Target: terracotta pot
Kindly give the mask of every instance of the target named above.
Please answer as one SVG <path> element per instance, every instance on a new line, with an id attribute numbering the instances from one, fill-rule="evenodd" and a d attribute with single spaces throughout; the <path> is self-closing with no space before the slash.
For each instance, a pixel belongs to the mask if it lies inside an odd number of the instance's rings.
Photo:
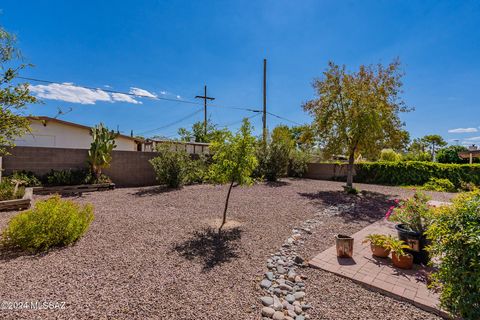
<path id="1" fill-rule="evenodd" d="M 347 258 L 351 258 L 353 254 L 353 246 L 354 240 L 352 237 L 344 235 L 339 234 L 335 236 L 336 242 L 337 257 Z"/>
<path id="2" fill-rule="evenodd" d="M 373 255 L 377 257 L 384 258 L 388 257 L 390 253 L 390 249 L 387 249 L 382 246 L 375 245 L 371 244 L 370 247 Z"/>
<path id="3" fill-rule="evenodd" d="M 408 253 L 404 256 L 400 256 L 393 252 L 392 255 L 392 261 L 394 265 L 395 266 L 402 269 L 412 269 L 413 265 L 413 257 L 412 255 Z"/>

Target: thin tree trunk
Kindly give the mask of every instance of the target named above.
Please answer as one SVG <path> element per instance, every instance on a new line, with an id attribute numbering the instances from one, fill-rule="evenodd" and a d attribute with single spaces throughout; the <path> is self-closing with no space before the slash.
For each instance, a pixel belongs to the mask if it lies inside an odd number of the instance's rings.
<path id="1" fill-rule="evenodd" d="M 353 186 L 353 178 L 354 160 L 354 151 L 352 151 L 349 156 L 349 159 L 347 167 L 347 187 L 352 188 Z"/>
<path id="2" fill-rule="evenodd" d="M 220 234 L 223 227 L 226 222 L 226 217 L 229 201 L 229 199 L 234 182 L 232 181 L 229 187 L 226 200 L 223 214 L 223 218 L 221 226 L 219 228 L 218 233 Z"/>

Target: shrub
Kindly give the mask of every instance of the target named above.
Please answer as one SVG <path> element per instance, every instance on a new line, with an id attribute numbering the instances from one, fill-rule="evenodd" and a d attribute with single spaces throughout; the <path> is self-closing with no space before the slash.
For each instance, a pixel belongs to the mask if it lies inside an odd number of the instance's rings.
<path id="1" fill-rule="evenodd" d="M 42 185 L 41 181 L 39 179 L 33 172 L 28 171 L 17 171 L 12 174 L 9 178 L 23 181 L 23 185 L 26 187 L 37 187 Z"/>
<path id="2" fill-rule="evenodd" d="M 396 152 L 392 149 L 382 149 L 380 155 L 380 160 L 383 161 L 392 161 L 390 162 L 401 161 L 402 159 L 402 155 Z"/>
<path id="3" fill-rule="evenodd" d="M 3 178 L 1 183 L 0 184 L 0 201 L 11 200 L 18 199 L 23 197 L 25 191 L 24 187 L 20 186 L 15 191 L 15 186 L 16 184 L 12 182 L 10 178 L 6 177 L 7 178 Z"/>
<path id="4" fill-rule="evenodd" d="M 308 163 L 310 159 L 310 154 L 304 151 L 297 150 L 293 150 L 290 154 L 289 164 L 288 169 L 288 176 L 293 177 L 299 177 L 299 178 L 303 177 L 306 173 L 308 169 Z"/>
<path id="5" fill-rule="evenodd" d="M 469 150 L 465 147 L 463 146 L 459 146 L 453 145 L 455 146 L 451 146 L 438 150 L 436 156 L 436 160 L 440 163 L 458 163 L 456 164 L 464 163 L 468 163 L 468 161 L 469 160 L 460 158 L 458 155 L 459 152 L 465 151 Z"/>
<path id="6" fill-rule="evenodd" d="M 2 244 L 9 248 L 17 248 L 31 252 L 37 252 L 46 251 L 52 247 L 63 246 L 71 244 L 78 240 L 87 230 L 94 218 L 93 211 L 93 207 L 90 205 L 81 206 L 69 200 L 62 200 L 59 196 L 55 196 L 46 200 L 38 201 L 32 209 L 23 212 L 13 217 L 9 222 L 2 234 Z"/>
<path id="7" fill-rule="evenodd" d="M 208 159 L 204 155 L 200 155 L 198 159 L 186 159 L 186 172 L 185 183 L 188 184 L 198 183 L 202 183 L 208 180 Z"/>
<path id="8" fill-rule="evenodd" d="M 479 257 L 480 247 L 480 192 L 461 194 L 453 201 L 453 205 L 440 207 L 435 210 L 435 218 L 426 233 L 431 242 L 428 249 L 433 257 L 432 261 L 438 260 L 438 271 L 432 275 L 434 281 L 433 286 L 439 286 L 441 290 L 440 300 L 443 307 L 454 315 L 467 319 L 480 319 L 480 261 Z"/>
<path id="9" fill-rule="evenodd" d="M 471 165 L 465 164 L 442 164 L 429 162 L 403 161 L 401 162 L 373 162 L 358 163 L 355 168 L 356 170 L 356 176 L 355 178 L 357 182 L 371 183 L 393 185 L 422 185 L 429 181 L 431 178 L 448 179 L 454 184 L 456 188 L 460 187 L 462 183 L 472 183 L 476 185 L 480 185 L 480 165 L 476 164 Z"/>
<path id="10" fill-rule="evenodd" d="M 183 185 L 185 182 L 188 171 L 188 163 L 190 159 L 188 154 L 184 151 L 178 151 L 172 150 L 171 144 L 163 144 L 157 148 L 158 156 L 149 161 L 153 167 L 157 180 L 161 184 L 165 184 L 171 188 L 177 188 Z"/>
<path id="11" fill-rule="evenodd" d="M 422 186 L 423 191 L 424 190 L 437 191 L 444 192 L 455 192 L 456 190 L 455 185 L 448 179 L 430 178 L 430 180 Z"/>
<path id="12" fill-rule="evenodd" d="M 269 181 L 275 181 L 281 177 L 286 176 L 288 168 L 289 162 L 289 149 L 285 144 L 281 143 L 271 143 L 265 147 L 262 143 L 259 143 L 256 150 L 256 155 L 259 164 L 254 174 L 255 176 L 262 177 Z"/>
<path id="13" fill-rule="evenodd" d="M 52 169 L 49 173 L 44 176 L 43 179 L 46 185 L 52 186 L 73 185 L 77 185 L 87 183 L 89 173 L 87 169 L 73 170 L 68 169 L 66 170 L 54 170 Z"/>

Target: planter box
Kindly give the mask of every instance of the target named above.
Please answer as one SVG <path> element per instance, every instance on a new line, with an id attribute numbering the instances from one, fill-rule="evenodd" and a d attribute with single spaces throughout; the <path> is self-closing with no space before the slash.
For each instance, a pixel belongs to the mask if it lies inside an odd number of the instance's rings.
<path id="1" fill-rule="evenodd" d="M 0 211 L 13 211 L 24 210 L 30 208 L 33 195 L 33 191 L 32 188 L 26 188 L 25 191 L 23 198 L 19 199 L 0 201 Z"/>
<path id="2" fill-rule="evenodd" d="M 54 194 L 56 193 L 61 194 L 77 194 L 87 192 L 104 191 L 108 190 L 112 190 L 116 187 L 114 183 L 107 183 L 105 184 L 90 184 L 82 185 L 64 186 L 42 187 L 33 187 L 33 194 L 43 195 Z"/>

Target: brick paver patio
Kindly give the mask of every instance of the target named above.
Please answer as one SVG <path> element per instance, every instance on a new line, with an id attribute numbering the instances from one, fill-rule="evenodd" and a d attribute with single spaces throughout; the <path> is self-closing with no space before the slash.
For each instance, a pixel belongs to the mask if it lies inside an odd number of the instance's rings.
<path id="1" fill-rule="evenodd" d="M 395 268 L 389 258 L 383 259 L 372 256 L 370 246 L 362 243 L 365 236 L 372 233 L 389 234 L 396 235 L 396 231 L 393 223 L 381 220 L 366 227 L 353 235 L 354 241 L 353 258 L 337 258 L 335 245 L 319 254 L 309 261 L 311 266 L 348 278 L 369 288 L 381 292 L 394 298 L 410 302 L 423 309 L 446 317 L 447 313 L 442 310 L 438 307 L 438 295 L 426 288 L 426 284 L 421 279 L 421 267 L 415 264 L 413 270 L 404 270 Z"/>

